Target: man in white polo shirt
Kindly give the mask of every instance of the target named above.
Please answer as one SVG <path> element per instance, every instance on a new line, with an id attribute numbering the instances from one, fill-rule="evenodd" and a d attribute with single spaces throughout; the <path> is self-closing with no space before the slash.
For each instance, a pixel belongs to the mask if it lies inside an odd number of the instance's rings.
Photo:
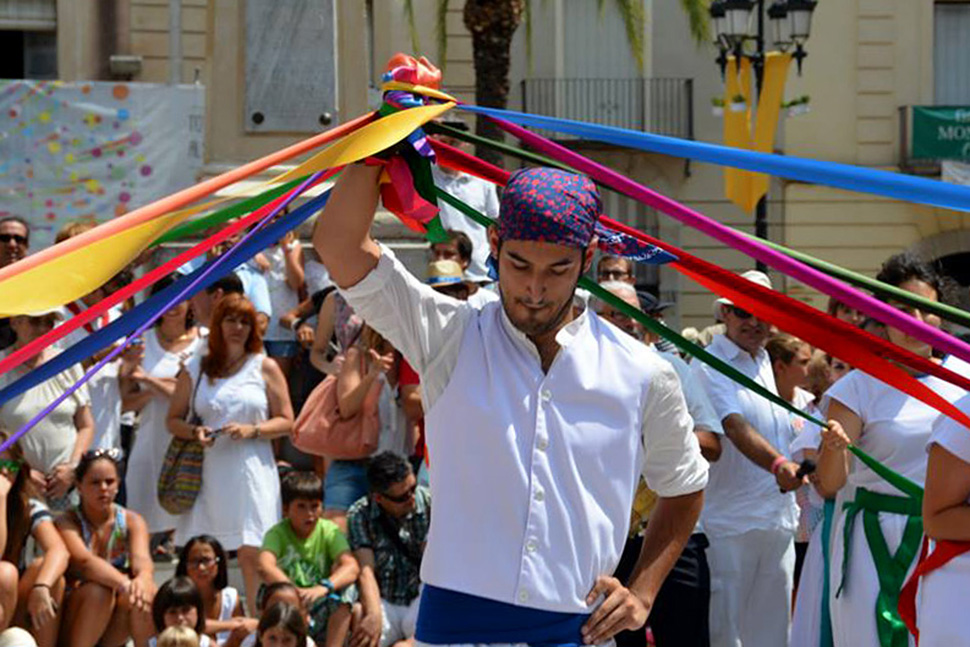
<path id="1" fill-rule="evenodd" d="M 503 194 L 498 227 L 489 228 L 489 241 L 498 266 L 501 300 L 478 309 L 440 294 L 408 273 L 388 249 L 375 243 L 368 234 L 377 202 L 379 168 L 356 165 L 345 170 L 320 218 L 314 242 L 321 259 L 355 311 L 399 350 L 421 376 L 435 513 L 421 570 L 423 583 L 417 641 L 434 644 L 603 644 L 619 631 L 644 625 L 658 589 L 691 533 L 701 507 L 708 474 L 675 372 L 646 347 L 587 310 L 574 317 L 571 300 L 580 274 L 589 268 L 598 240 L 626 249 L 643 259 L 664 255 L 609 234 L 597 224 L 602 206 L 594 185 L 583 176 L 542 168 L 517 171 Z M 641 472 L 660 498 L 628 589 L 611 577 L 624 545 L 635 488 Z"/>
<path id="2" fill-rule="evenodd" d="M 709 542 L 708 557 L 711 573 L 711 647 L 784 647 L 788 642 L 794 562 L 794 534 L 797 526 L 798 510 L 793 492 L 804 480 L 797 476 L 798 465 L 786 458 L 793 437 L 788 412 L 696 360 L 691 366 L 709 397 L 728 439 L 719 461 L 713 466 L 702 521 Z M 770 359 L 764 348 L 770 329 L 768 324 L 723 298 L 715 302 L 719 317 L 726 325 L 726 333 L 715 335 L 707 350 L 772 392 L 777 393 Z M 771 281 L 764 273 L 752 270 L 741 276 L 771 289 Z"/>

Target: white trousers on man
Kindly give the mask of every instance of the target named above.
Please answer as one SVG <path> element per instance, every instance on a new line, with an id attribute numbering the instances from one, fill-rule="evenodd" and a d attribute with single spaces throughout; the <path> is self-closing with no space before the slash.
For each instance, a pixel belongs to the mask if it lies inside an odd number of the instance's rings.
<path id="1" fill-rule="evenodd" d="M 711 647 L 784 647 L 788 646 L 795 556 L 793 532 L 780 530 L 753 530 L 739 535 L 711 537 L 707 554 L 711 575 L 710 627 L 711 633 Z"/>
<path id="2" fill-rule="evenodd" d="M 382 616 L 382 628 L 380 642 L 380 647 L 390 647 L 399 641 L 410 639 L 415 636 L 416 624 L 420 599 L 420 594 L 408 605 L 395 605 L 381 598 Z"/>

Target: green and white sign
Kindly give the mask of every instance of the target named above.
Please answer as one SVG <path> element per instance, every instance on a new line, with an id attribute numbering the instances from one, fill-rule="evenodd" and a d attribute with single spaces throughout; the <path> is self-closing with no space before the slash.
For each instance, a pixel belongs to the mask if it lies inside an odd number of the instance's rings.
<path id="1" fill-rule="evenodd" d="M 957 160 L 970 161 L 970 107 L 927 107 L 913 106 L 912 110 L 911 147 L 911 159 Z"/>

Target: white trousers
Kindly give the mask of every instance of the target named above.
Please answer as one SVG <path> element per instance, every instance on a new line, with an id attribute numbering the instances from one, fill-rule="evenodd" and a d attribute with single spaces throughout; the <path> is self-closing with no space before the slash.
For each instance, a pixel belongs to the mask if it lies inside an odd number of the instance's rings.
<path id="1" fill-rule="evenodd" d="M 791 599 L 795 559 L 793 531 L 776 530 L 753 530 L 739 535 L 724 537 L 711 537 L 707 555 L 711 573 L 711 594 L 710 613 L 711 647 L 784 647 L 788 645 L 789 637 Z"/>
<path id="2" fill-rule="evenodd" d="M 410 639 L 415 636 L 416 624 L 420 599 L 420 594 L 408 605 L 395 605 L 381 598 L 382 616 L 382 628 L 380 642 L 380 647 L 389 647 L 399 641 Z"/>

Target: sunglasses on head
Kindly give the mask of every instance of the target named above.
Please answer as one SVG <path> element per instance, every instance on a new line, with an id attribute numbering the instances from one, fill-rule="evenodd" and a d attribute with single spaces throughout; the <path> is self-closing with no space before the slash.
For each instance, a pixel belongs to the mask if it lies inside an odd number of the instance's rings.
<path id="1" fill-rule="evenodd" d="M 21 468 L 21 462 L 17 460 L 7 459 L 0 459 L 0 471 L 4 471 L 8 472 L 12 475 L 17 474 Z"/>
<path id="2" fill-rule="evenodd" d="M 417 485 L 413 485 L 401 495 L 397 496 L 393 496 L 386 493 L 381 493 L 381 497 L 391 502 L 399 504 L 408 502 L 414 495 L 416 491 Z"/>
<path id="3" fill-rule="evenodd" d="M 8 243 L 12 241 L 17 243 L 22 246 L 26 246 L 28 243 L 28 238 L 24 236 L 17 234 L 6 233 L 2 233 L 0 236 L 0 243 Z"/>
<path id="4" fill-rule="evenodd" d="M 94 449 L 84 452 L 81 457 L 81 461 L 91 461 L 97 459 L 105 458 L 119 464 L 123 457 L 123 451 L 117 448 L 101 448 L 99 449 Z"/>

